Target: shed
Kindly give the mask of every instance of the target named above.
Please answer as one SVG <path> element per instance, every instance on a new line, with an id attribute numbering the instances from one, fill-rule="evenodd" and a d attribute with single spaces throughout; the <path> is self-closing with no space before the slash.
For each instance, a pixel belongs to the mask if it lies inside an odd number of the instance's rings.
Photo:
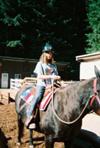
<path id="1" fill-rule="evenodd" d="M 22 79 L 26 77 L 31 77 L 36 64 L 38 61 L 38 59 L 30 59 L 26 58 L 10 57 L 0 56 L 0 87 L 3 88 L 9 88 L 10 86 L 10 79 Z M 67 76 L 66 71 L 68 70 L 66 70 L 69 63 L 65 62 L 56 62 L 58 68 L 59 74 L 64 80 L 64 78 L 67 79 L 66 76 Z"/>
<path id="2" fill-rule="evenodd" d="M 77 60 L 80 64 L 79 77 L 80 80 L 89 79 L 93 77 L 95 77 L 94 66 L 96 65 L 99 70 L 100 68 L 100 52 L 94 52 L 96 53 L 87 54 L 76 56 L 76 62 Z"/>

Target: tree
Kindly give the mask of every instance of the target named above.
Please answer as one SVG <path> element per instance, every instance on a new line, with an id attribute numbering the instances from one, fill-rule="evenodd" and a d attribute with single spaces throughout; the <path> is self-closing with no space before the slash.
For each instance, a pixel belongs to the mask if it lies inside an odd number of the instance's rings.
<path id="1" fill-rule="evenodd" d="M 86 38 L 87 46 L 85 49 L 87 53 L 91 53 L 93 52 L 100 51 L 100 1 L 98 0 L 88 0 L 87 5 L 87 13 L 88 21 L 89 25 L 87 27 L 88 33 L 86 34 L 87 40 Z"/>
<path id="2" fill-rule="evenodd" d="M 24 56 L 33 57 L 34 55 L 34 58 L 39 56 L 41 51 L 42 46 L 44 45 L 46 41 L 50 41 L 53 45 L 57 52 L 57 59 L 59 60 L 63 60 L 67 61 L 71 60 L 70 58 L 71 56 L 74 61 L 75 59 L 75 55 L 80 54 L 78 53 L 83 53 L 84 41 L 83 25 L 84 15 L 84 7 L 85 5 L 84 0 L 80 1 L 81 0 L 68 0 L 70 1 L 62 0 L 12 0 L 0 0 L 0 12 L 1 32 L 0 45 L 1 49 L 5 50 L 5 55 L 9 55 L 11 50 L 12 50 L 12 56 L 15 56 L 15 52 L 17 55 L 17 50 L 19 49 L 22 54 L 19 54 L 19 56 L 26 57 Z"/>
<path id="3" fill-rule="evenodd" d="M 70 75 L 75 76 L 75 75 L 77 68 L 75 61 L 75 56 L 84 53 L 84 39 L 85 23 L 84 21 L 86 16 L 85 11 L 85 1 L 83 0 L 49 0 L 0 0 L 0 26 L 1 30 L 0 35 L 0 54 L 6 56 L 12 56 L 34 58 L 39 58 L 43 45 L 48 41 L 52 44 L 56 52 L 56 57 L 55 57 L 57 61 L 63 61 L 68 62 L 70 63 L 69 68 L 67 71 L 69 71 Z"/>

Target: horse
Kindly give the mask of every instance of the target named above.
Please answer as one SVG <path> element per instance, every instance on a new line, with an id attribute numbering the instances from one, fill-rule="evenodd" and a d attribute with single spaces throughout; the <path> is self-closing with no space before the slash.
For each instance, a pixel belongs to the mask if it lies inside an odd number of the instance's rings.
<path id="1" fill-rule="evenodd" d="M 45 146 L 47 148 L 53 148 L 55 142 L 63 142 L 65 147 L 67 148 L 71 148 L 74 140 L 78 135 L 80 131 L 82 124 L 82 120 L 85 115 L 91 112 L 95 112 L 98 115 L 100 115 L 100 73 L 99 69 L 95 66 L 94 68 L 95 74 L 96 76 L 92 78 L 87 80 L 75 81 L 74 82 L 64 86 L 61 86 L 53 93 L 52 98 L 46 110 L 44 111 L 39 111 L 37 117 L 38 115 L 38 121 L 37 128 L 33 129 L 28 128 L 30 133 L 30 137 L 29 144 L 30 147 L 34 148 L 34 146 L 32 136 L 32 131 L 35 130 L 39 132 L 44 134 Z M 20 97 L 23 91 L 28 87 L 34 87 L 32 86 L 28 86 L 18 91 L 15 100 L 15 106 L 18 118 L 18 135 L 17 139 L 18 139 L 17 143 L 21 145 L 21 139 L 23 135 L 24 120 L 26 116 L 26 111 L 27 107 L 21 97 Z"/>

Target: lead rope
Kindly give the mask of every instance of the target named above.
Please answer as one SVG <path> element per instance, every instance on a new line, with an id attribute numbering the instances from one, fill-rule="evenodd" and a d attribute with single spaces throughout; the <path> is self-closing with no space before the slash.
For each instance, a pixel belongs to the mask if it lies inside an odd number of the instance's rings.
<path id="1" fill-rule="evenodd" d="M 57 114 L 54 108 L 54 91 L 53 87 L 54 83 L 54 80 L 52 80 L 52 107 L 53 113 L 59 121 L 65 124 L 70 125 L 78 121 L 84 112 L 86 108 L 89 103 L 89 98 L 87 101 L 81 113 L 80 114 L 75 120 L 71 121 L 68 122 L 61 119 Z"/>
<path id="2" fill-rule="evenodd" d="M 93 89 L 95 96 L 95 97 L 97 100 L 100 106 L 100 100 L 98 96 L 97 88 L 96 87 L 97 83 L 97 79 L 94 79 L 93 84 Z M 93 101 L 92 102 L 93 104 Z"/>

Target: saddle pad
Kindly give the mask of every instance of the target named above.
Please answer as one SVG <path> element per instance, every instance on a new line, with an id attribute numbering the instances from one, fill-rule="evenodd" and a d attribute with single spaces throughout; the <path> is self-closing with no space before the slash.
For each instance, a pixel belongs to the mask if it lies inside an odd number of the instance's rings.
<path id="1" fill-rule="evenodd" d="M 36 88 L 34 87 L 30 87 L 26 89 L 22 92 L 20 98 L 21 96 L 21 100 L 22 99 L 27 103 L 25 104 L 29 104 L 32 100 L 33 99 L 34 99 Z M 42 101 L 40 102 L 39 109 L 42 111 L 46 110 L 47 107 L 51 100 L 52 96 L 52 91 L 49 90 L 49 91 L 46 90 L 43 97 Z"/>
<path id="2" fill-rule="evenodd" d="M 21 100 L 22 98 L 26 103 L 30 103 L 34 97 L 35 93 L 35 87 L 30 87 L 26 89 L 22 92 L 20 98 L 21 96 Z"/>

